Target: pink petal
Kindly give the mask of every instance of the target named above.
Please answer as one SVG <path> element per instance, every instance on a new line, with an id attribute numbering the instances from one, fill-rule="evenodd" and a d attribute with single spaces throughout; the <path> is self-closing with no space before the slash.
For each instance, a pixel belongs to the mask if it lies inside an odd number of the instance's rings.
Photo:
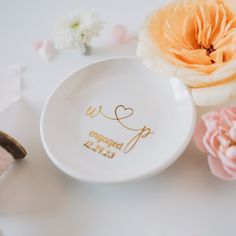
<path id="1" fill-rule="evenodd" d="M 121 25 L 116 25 L 112 30 L 112 35 L 111 35 L 113 40 L 117 43 L 123 43 L 127 41 L 128 39 L 128 32 L 125 26 Z"/>
<path id="2" fill-rule="evenodd" d="M 209 167 L 210 167 L 212 174 L 219 178 L 223 179 L 224 180 L 232 180 L 236 179 L 236 175 L 234 176 L 233 176 L 226 172 L 224 168 L 223 167 L 222 163 L 219 159 L 212 157 L 209 154 L 208 159 Z"/>
<path id="3" fill-rule="evenodd" d="M 223 166 L 224 170 L 230 175 L 232 176 L 236 176 L 236 170 L 225 166 Z"/>
<path id="4" fill-rule="evenodd" d="M 214 157 L 218 157 L 218 151 L 219 147 L 217 138 L 218 136 L 218 132 L 214 130 L 207 130 L 207 132 L 206 132 L 204 137 L 203 138 L 203 144 L 205 148 L 210 155 Z"/>
<path id="5" fill-rule="evenodd" d="M 6 151 L 5 149 L 0 146 L 0 176 L 6 171 L 13 161 L 14 159 L 11 154 Z"/>
<path id="6" fill-rule="evenodd" d="M 54 58 L 56 51 L 52 42 L 48 40 L 41 40 L 37 41 L 34 45 L 35 50 L 36 50 L 41 57 L 47 62 L 51 61 Z"/>
<path id="7" fill-rule="evenodd" d="M 234 106 L 235 107 L 231 107 L 227 108 L 230 109 L 235 115 L 236 117 L 236 107 Z"/>
<path id="8" fill-rule="evenodd" d="M 235 163 L 231 160 L 224 154 L 219 153 L 218 155 L 220 160 L 222 164 L 223 165 L 225 166 L 236 170 L 236 163 Z"/>
<path id="9" fill-rule="evenodd" d="M 230 128 L 233 124 L 233 120 L 235 120 L 236 118 L 234 111 L 232 109 L 225 107 L 220 110 L 220 111 L 222 119 L 222 120 L 225 124 L 228 127 L 226 128 Z"/>
<path id="10" fill-rule="evenodd" d="M 220 114 L 217 112 L 209 112 L 205 114 L 202 117 L 202 118 L 205 123 L 205 127 L 206 125 L 207 129 L 215 128 L 215 125 L 220 122 L 221 118 Z"/>
<path id="11" fill-rule="evenodd" d="M 203 120 L 201 119 L 197 124 L 194 132 L 194 136 L 193 137 L 196 145 L 200 151 L 207 153 L 207 151 L 205 147 L 204 146 L 203 142 L 203 138 L 205 134 L 206 130 L 206 127 Z"/>
<path id="12" fill-rule="evenodd" d="M 43 44 L 43 41 L 41 40 L 34 43 L 34 48 L 37 52 L 42 46 Z"/>

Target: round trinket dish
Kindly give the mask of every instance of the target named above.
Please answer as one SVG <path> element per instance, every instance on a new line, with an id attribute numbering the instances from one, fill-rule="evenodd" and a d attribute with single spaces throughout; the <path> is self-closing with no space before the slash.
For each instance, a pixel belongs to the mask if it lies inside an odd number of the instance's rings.
<path id="1" fill-rule="evenodd" d="M 47 101 L 42 112 L 40 128 L 42 142 L 49 157 L 56 166 L 70 176 L 84 181 L 105 183 L 122 182 L 150 176 L 165 169 L 173 163 L 183 152 L 191 139 L 195 125 L 195 107 L 187 87 L 176 78 L 170 79 L 162 78 L 145 68 L 138 59 L 126 57 L 103 60 L 84 66 L 66 78 L 53 92 Z"/>

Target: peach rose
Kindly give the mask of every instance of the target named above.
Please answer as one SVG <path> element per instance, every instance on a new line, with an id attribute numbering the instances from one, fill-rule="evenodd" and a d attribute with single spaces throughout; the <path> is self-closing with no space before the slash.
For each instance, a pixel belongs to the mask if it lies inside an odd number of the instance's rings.
<path id="1" fill-rule="evenodd" d="M 222 179 L 227 180 L 232 180 L 236 179 L 236 107 L 231 108 L 223 108 L 220 110 L 215 112 L 211 112 L 204 115 L 201 120 L 198 124 L 195 130 L 194 137 L 196 144 L 201 151 L 208 154 L 208 162 L 211 170 L 214 175 Z"/>
<path id="2" fill-rule="evenodd" d="M 146 20 L 145 24 L 140 30 L 137 54 L 142 60 L 144 64 L 162 76 L 169 77 L 176 77 L 182 80 L 185 84 L 191 88 L 193 97 L 197 105 L 204 106 L 221 104 L 236 96 L 236 4 L 235 0 L 181 0 L 170 4 L 150 15 Z"/>

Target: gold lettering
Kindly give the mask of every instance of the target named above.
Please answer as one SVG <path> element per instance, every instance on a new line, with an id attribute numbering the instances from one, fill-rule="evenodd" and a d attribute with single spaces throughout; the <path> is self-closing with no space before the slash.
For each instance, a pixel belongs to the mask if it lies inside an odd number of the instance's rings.
<path id="1" fill-rule="evenodd" d="M 104 113 L 102 105 L 96 108 L 92 107 L 91 106 L 87 109 L 86 114 L 88 117 L 93 118 L 99 115 L 100 115 L 109 120 L 113 120 L 118 122 L 122 127 L 130 131 L 136 132 L 136 135 L 128 142 L 124 148 L 123 152 L 126 153 L 130 152 L 140 140 L 145 138 L 151 134 L 153 133 L 151 129 L 146 126 L 142 128 L 132 128 L 126 125 L 123 120 L 128 118 L 132 116 L 134 114 L 134 110 L 133 109 L 128 107 L 128 108 L 123 105 L 119 105 L 115 107 L 114 114 L 113 116 L 109 116 Z M 112 146 L 122 151 L 123 147 L 126 144 L 116 142 L 111 139 L 108 138 L 93 131 L 92 131 L 88 134 L 92 137 L 96 139 L 98 143 L 101 142 L 106 143 L 108 148 Z"/>
<path id="2" fill-rule="evenodd" d="M 112 147 L 115 147 L 115 149 L 118 144 L 115 140 L 112 145 Z"/>
<path id="3" fill-rule="evenodd" d="M 103 135 L 98 135 L 96 139 L 97 139 L 97 142 L 101 142 L 103 138 Z"/>
<path id="4" fill-rule="evenodd" d="M 121 150 L 124 144 L 125 143 L 121 143 L 117 145 L 116 148 L 120 150 Z"/>
<path id="5" fill-rule="evenodd" d="M 107 146 L 108 148 L 112 146 L 113 144 L 113 140 L 109 140 L 107 143 Z"/>
<path id="6" fill-rule="evenodd" d="M 136 135 L 131 139 L 125 147 L 124 149 L 124 153 L 126 153 L 130 152 L 141 138 L 145 138 L 146 137 L 152 133 L 150 129 L 151 128 L 147 128 L 145 125 L 142 130 Z"/>
<path id="7" fill-rule="evenodd" d="M 103 137 L 102 141 L 103 143 L 107 143 L 108 142 L 108 138 L 107 137 Z"/>
<path id="8" fill-rule="evenodd" d="M 98 114 L 99 116 L 99 114 L 102 110 L 102 106 L 97 107 L 99 108 L 94 108 L 90 106 L 87 110 L 86 112 L 86 116 L 91 117 L 89 118 L 93 118 L 97 116 Z"/>
<path id="9" fill-rule="evenodd" d="M 89 134 L 90 137 L 96 137 L 97 135 L 98 134 L 94 131 L 91 131 Z"/>

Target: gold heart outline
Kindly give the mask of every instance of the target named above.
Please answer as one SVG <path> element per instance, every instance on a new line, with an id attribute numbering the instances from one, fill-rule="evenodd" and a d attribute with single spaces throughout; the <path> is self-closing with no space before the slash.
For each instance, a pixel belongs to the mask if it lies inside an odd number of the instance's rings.
<path id="1" fill-rule="evenodd" d="M 127 108 L 123 105 L 118 105 L 115 109 L 115 115 L 117 119 L 117 120 L 121 120 L 129 117 L 133 115 L 134 113 L 134 109 L 132 108 Z M 131 113 L 127 115 L 122 117 L 121 115 L 121 118 L 118 114 L 118 110 L 121 108 L 123 108 L 123 111 L 131 111 Z"/>

